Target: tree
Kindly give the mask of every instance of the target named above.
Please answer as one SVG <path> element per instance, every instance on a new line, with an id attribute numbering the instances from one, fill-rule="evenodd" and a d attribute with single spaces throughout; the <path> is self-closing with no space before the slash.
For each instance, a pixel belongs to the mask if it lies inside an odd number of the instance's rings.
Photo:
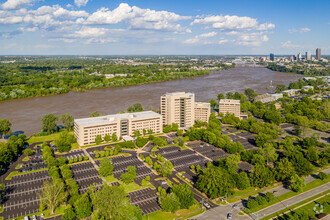
<path id="1" fill-rule="evenodd" d="M 274 179 L 273 174 L 269 169 L 269 168 L 262 164 L 257 163 L 254 167 L 252 172 L 250 176 L 251 182 L 253 185 L 253 186 L 261 188 L 272 184 Z"/>
<path id="2" fill-rule="evenodd" d="M 127 108 L 127 112 L 131 113 L 134 112 L 140 112 L 144 111 L 144 110 L 141 104 L 140 103 L 136 103 L 132 106 L 130 106 Z"/>
<path id="3" fill-rule="evenodd" d="M 250 101 L 254 101 L 254 98 L 258 95 L 253 89 L 249 88 L 247 89 L 246 89 L 244 93 L 245 93 L 245 94 L 248 98 Z"/>
<path id="4" fill-rule="evenodd" d="M 101 114 L 97 111 L 95 111 L 91 113 L 89 117 L 99 117 L 100 115 Z"/>
<path id="5" fill-rule="evenodd" d="M 256 196 L 255 200 L 257 201 L 259 205 L 263 205 L 267 203 L 267 202 L 266 198 L 260 195 Z"/>
<path id="6" fill-rule="evenodd" d="M 183 134 L 183 130 L 182 129 L 178 129 L 177 132 L 177 136 L 182 136 Z"/>
<path id="7" fill-rule="evenodd" d="M 194 204 L 194 199 L 192 190 L 188 185 L 184 184 L 180 184 L 178 185 L 174 185 L 172 189 L 173 193 L 179 198 L 180 204 L 180 208 L 183 209 L 187 209 Z"/>
<path id="8" fill-rule="evenodd" d="M 163 137 L 155 137 L 153 141 L 153 143 L 157 146 L 163 146 L 167 145 L 167 142 L 165 138 Z"/>
<path id="9" fill-rule="evenodd" d="M 238 164 L 240 160 L 240 158 L 239 154 L 237 155 L 235 155 L 227 157 L 223 160 L 225 160 L 225 167 L 229 173 L 234 174 L 232 173 L 236 173 L 236 171 L 238 168 L 239 167 Z"/>
<path id="10" fill-rule="evenodd" d="M 308 146 L 307 156 L 306 154 L 307 159 L 311 162 L 315 162 L 318 161 L 319 157 L 318 153 L 315 147 L 314 146 L 310 146 L 309 148 Z"/>
<path id="11" fill-rule="evenodd" d="M 240 190 L 244 190 L 250 187 L 250 181 L 246 172 L 243 171 L 239 173 L 238 176 L 236 183 L 236 187 Z"/>
<path id="12" fill-rule="evenodd" d="M 278 181 L 285 181 L 283 182 L 289 181 L 294 174 L 295 174 L 295 170 L 292 164 L 287 158 L 283 158 L 278 162 L 276 163 L 275 172 L 275 179 Z"/>
<path id="13" fill-rule="evenodd" d="M 45 181 L 47 182 L 44 182 L 40 192 L 38 196 L 40 200 L 40 206 L 44 207 L 50 210 L 50 214 L 53 214 L 56 207 L 57 207 L 66 201 L 68 194 L 65 190 L 65 184 L 60 179 L 56 179 L 51 182 Z"/>
<path id="14" fill-rule="evenodd" d="M 61 133 L 58 140 L 56 140 L 55 144 L 58 151 L 61 152 L 68 152 L 71 148 L 71 144 L 75 142 L 76 142 L 76 140 L 73 134 L 71 134 L 67 131 L 65 131 Z"/>
<path id="15" fill-rule="evenodd" d="M 327 174 L 326 174 L 323 172 L 319 172 L 318 177 L 322 180 L 326 179 L 327 178 Z"/>
<path id="16" fill-rule="evenodd" d="M 80 197 L 77 201 L 75 201 L 74 205 L 76 213 L 76 217 L 81 218 L 85 218 L 89 217 L 92 213 L 92 203 L 90 201 L 89 195 L 86 193 Z"/>
<path id="17" fill-rule="evenodd" d="M 102 138 L 101 135 L 97 135 L 95 138 L 95 142 L 97 146 L 98 145 L 102 142 Z"/>
<path id="18" fill-rule="evenodd" d="M 216 107 L 216 106 L 218 103 L 213 99 L 211 99 L 210 102 L 210 104 L 212 108 Z"/>
<path id="19" fill-rule="evenodd" d="M 100 161 L 99 174 L 102 176 L 106 177 L 112 175 L 112 174 L 114 167 L 112 164 L 112 163 L 111 159 L 107 158 L 104 158 Z"/>
<path id="20" fill-rule="evenodd" d="M 0 119 L 0 134 L 2 135 L 2 139 L 4 139 L 4 136 L 10 134 L 12 124 L 11 124 L 9 120 L 5 119 Z"/>
<path id="21" fill-rule="evenodd" d="M 303 188 L 305 185 L 305 179 L 301 177 L 299 177 L 296 173 L 292 178 L 292 182 L 289 187 L 292 191 L 297 192 L 301 192 Z"/>
<path id="22" fill-rule="evenodd" d="M 112 136 L 112 141 L 115 142 L 118 140 L 117 134 L 115 133 L 113 133 Z"/>
<path id="23" fill-rule="evenodd" d="M 258 207 L 258 203 L 255 199 L 251 198 L 249 198 L 247 203 L 247 207 L 250 209 L 254 209 L 254 208 Z"/>
<path id="24" fill-rule="evenodd" d="M 61 220 L 75 220 L 76 215 L 74 211 L 72 206 L 69 204 L 66 209 L 65 208 L 64 214 L 61 218 L 63 219 Z"/>
<path id="25" fill-rule="evenodd" d="M 122 181 L 126 184 L 128 184 L 134 182 L 134 179 L 135 181 L 137 175 L 136 174 L 136 167 L 132 166 L 128 166 L 127 168 L 127 172 L 122 174 L 121 175 L 121 181 Z"/>
<path id="26" fill-rule="evenodd" d="M 58 127 L 57 125 L 58 117 L 52 114 L 48 114 L 44 115 L 41 121 L 42 121 L 42 130 L 49 133 L 55 133 L 53 132 L 57 131 L 57 127 Z"/>
<path id="27" fill-rule="evenodd" d="M 161 175 L 161 176 L 166 177 L 171 175 L 172 173 L 173 164 L 172 167 L 170 164 L 166 163 L 164 165 L 163 163 L 160 167 L 159 172 Z"/>
<path id="28" fill-rule="evenodd" d="M 133 135 L 134 133 L 134 137 L 138 137 L 142 135 L 141 134 L 139 130 L 134 130 Z"/>
<path id="29" fill-rule="evenodd" d="M 235 183 L 231 175 L 226 171 L 218 167 L 213 166 L 210 168 L 204 169 L 202 174 L 199 175 L 196 184 L 196 188 L 203 192 L 207 194 L 209 198 L 213 199 L 227 194 L 232 192 L 235 186 Z"/>
<path id="30" fill-rule="evenodd" d="M 98 214 L 98 219 L 133 219 L 142 220 L 142 212 L 140 208 L 131 204 L 130 203 L 127 194 L 122 186 L 112 186 L 104 185 L 102 189 L 95 193 L 93 197 L 93 204 L 94 214 Z"/>
<path id="31" fill-rule="evenodd" d="M 148 156 L 148 158 L 147 156 L 145 160 L 146 162 L 149 166 L 152 166 L 153 163 L 151 158 Z"/>
<path id="32" fill-rule="evenodd" d="M 274 200 L 275 198 L 274 194 L 270 192 L 267 192 L 265 196 L 265 197 L 268 203 L 269 202 L 270 202 Z"/>
<path id="33" fill-rule="evenodd" d="M 261 152 L 263 153 L 261 154 L 265 157 L 267 164 L 267 166 L 269 162 L 273 162 L 277 160 L 278 154 L 276 153 L 276 149 L 273 147 L 271 143 L 266 143 L 264 146 L 264 147 Z"/>
<path id="34" fill-rule="evenodd" d="M 31 156 L 34 152 L 35 151 L 29 148 L 25 148 L 27 149 L 23 150 L 24 155 L 29 156 Z"/>
<path id="35" fill-rule="evenodd" d="M 169 193 L 162 196 L 160 196 L 159 201 L 162 208 L 163 209 L 168 212 L 172 212 L 173 213 L 180 209 L 180 202 L 178 197 L 173 193 Z"/>
<path id="36" fill-rule="evenodd" d="M 111 138 L 110 134 L 106 134 L 104 137 L 104 141 L 107 142 L 108 142 L 112 139 Z"/>
<path id="37" fill-rule="evenodd" d="M 73 123 L 74 119 L 72 115 L 68 113 L 64 113 L 66 114 L 62 114 L 60 118 L 61 121 L 68 131 L 70 131 L 73 125 Z"/>
<path id="38" fill-rule="evenodd" d="M 261 133 L 259 133 L 255 138 L 256 145 L 259 147 L 261 147 L 265 145 L 271 138 L 271 136 L 267 134 Z"/>
<path id="39" fill-rule="evenodd" d="M 217 95 L 217 98 L 219 102 L 221 99 L 225 99 L 225 98 L 224 94 L 220 93 Z"/>

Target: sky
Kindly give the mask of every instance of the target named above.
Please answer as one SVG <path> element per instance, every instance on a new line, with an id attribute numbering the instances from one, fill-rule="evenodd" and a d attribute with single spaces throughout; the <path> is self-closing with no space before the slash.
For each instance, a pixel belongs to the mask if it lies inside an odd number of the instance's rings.
<path id="1" fill-rule="evenodd" d="M 309 52 L 314 56 L 316 48 L 321 48 L 322 54 L 330 54 L 330 0 L 307 1 L 303 0 L 279 0 L 273 1 L 261 0 L 129 0 L 125 1 L 107 0 L 0 0 L 0 55 L 255 55 L 272 53 L 286 55 Z"/>

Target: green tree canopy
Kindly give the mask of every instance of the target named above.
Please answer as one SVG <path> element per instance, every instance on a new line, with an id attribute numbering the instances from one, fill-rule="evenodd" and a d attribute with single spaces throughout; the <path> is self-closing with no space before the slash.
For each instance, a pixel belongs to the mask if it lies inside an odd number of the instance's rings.
<path id="1" fill-rule="evenodd" d="M 9 120 L 5 119 L 0 119 L 0 135 L 1 133 L 3 140 L 4 138 L 4 136 L 10 134 L 12 124 L 11 124 Z"/>
<path id="2" fill-rule="evenodd" d="M 112 174 L 114 167 L 112 164 L 112 163 L 111 159 L 107 158 L 104 158 L 100 161 L 99 174 L 102 176 L 106 177 L 112 175 Z"/>
<path id="3" fill-rule="evenodd" d="M 60 119 L 61 121 L 68 131 L 70 131 L 73 125 L 73 123 L 74 119 L 72 115 L 68 113 L 64 113 L 66 114 L 62 114 L 60 117 Z"/>
<path id="4" fill-rule="evenodd" d="M 194 199 L 192 189 L 186 184 L 180 184 L 178 185 L 174 185 L 172 188 L 172 190 L 179 199 L 180 203 L 180 207 L 183 209 L 187 209 L 194 204 Z"/>
<path id="5" fill-rule="evenodd" d="M 58 117 L 52 114 L 47 114 L 45 115 L 44 115 L 41 121 L 42 121 L 42 130 L 49 133 L 55 133 L 53 132 L 57 131 L 58 127 L 57 125 Z"/>

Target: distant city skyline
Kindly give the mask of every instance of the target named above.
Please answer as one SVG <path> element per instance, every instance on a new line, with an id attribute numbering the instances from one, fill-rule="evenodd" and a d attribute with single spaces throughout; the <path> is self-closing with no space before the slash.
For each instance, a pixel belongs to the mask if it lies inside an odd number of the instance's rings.
<path id="1" fill-rule="evenodd" d="M 330 31 L 329 1 L 258 1 L 247 1 L 243 0 L 229 1 L 216 0 L 194 1 L 183 0 L 179 1 L 168 0 L 164 1 L 143 0 L 137 1 L 130 0 L 124 2 L 120 1 L 82 0 L 57 1 L 53 0 L 44 1 L 34 0 L 0 0 L 0 55 L 167 55 L 259 55 L 263 54 L 288 55 L 305 54 L 309 52 L 311 56 L 316 57 L 316 48 L 321 48 L 322 56 L 330 54 L 330 46 L 328 38 Z"/>

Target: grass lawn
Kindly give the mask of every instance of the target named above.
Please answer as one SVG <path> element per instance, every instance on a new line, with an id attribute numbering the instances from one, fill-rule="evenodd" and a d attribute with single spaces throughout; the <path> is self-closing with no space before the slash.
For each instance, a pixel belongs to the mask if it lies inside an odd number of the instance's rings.
<path id="1" fill-rule="evenodd" d="M 119 180 L 120 183 L 124 188 L 127 193 L 134 191 L 140 190 L 141 188 L 141 186 L 140 186 L 134 182 L 132 183 L 126 184 Z"/>
<path id="2" fill-rule="evenodd" d="M 155 188 L 150 182 L 146 182 L 148 183 L 143 187 L 142 186 L 143 190 L 145 188 L 151 187 L 149 188 L 155 189 Z"/>
<path id="3" fill-rule="evenodd" d="M 56 133 L 45 136 L 31 136 L 28 140 L 27 142 L 30 144 L 37 142 L 41 142 L 57 140 L 61 134 L 62 133 L 66 130 L 63 130 L 63 131 Z M 71 132 L 68 133 L 73 134 L 74 134 L 72 130 Z"/>
<path id="4" fill-rule="evenodd" d="M 30 171 L 19 173 L 17 172 L 19 171 L 14 171 L 9 174 L 5 179 L 5 180 L 9 180 L 13 177 L 11 176 L 16 176 L 25 174 L 32 173 L 40 171 L 47 170 L 47 168 L 42 168 L 44 169 L 41 169 Z"/>
<path id="5" fill-rule="evenodd" d="M 250 209 L 254 212 L 258 211 L 274 204 L 278 203 L 279 201 L 283 201 L 290 198 L 307 191 L 322 185 L 329 182 L 330 178 L 330 174 L 328 174 L 327 178 L 324 180 L 317 179 L 309 183 L 304 187 L 303 188 L 302 192 L 299 192 L 299 193 L 291 191 L 289 192 L 276 197 L 276 199 L 271 202 L 261 206 L 259 206 L 253 209 Z M 245 209 L 244 212 L 246 213 L 250 212 L 249 211 Z"/>
<path id="6" fill-rule="evenodd" d="M 24 157 L 22 161 L 26 161 L 25 162 L 29 160 L 29 157 L 27 156 L 25 157 Z"/>
<path id="7" fill-rule="evenodd" d="M 183 209 L 179 210 L 176 212 L 175 213 L 165 212 L 161 210 L 143 216 L 142 219 L 143 220 L 171 220 L 180 218 L 185 219 L 190 218 L 203 212 L 201 208 L 200 210 L 200 205 L 195 204 L 188 209 Z"/>
<path id="8" fill-rule="evenodd" d="M 19 169 L 23 164 L 21 163 L 19 164 L 15 167 L 15 169 Z"/>
<path id="9" fill-rule="evenodd" d="M 71 150 L 79 149 L 78 143 L 74 143 L 72 144 L 71 145 Z"/>
<path id="10" fill-rule="evenodd" d="M 319 199 L 318 198 L 329 193 L 330 191 L 330 190 L 326 190 L 328 191 L 319 194 L 303 201 L 289 207 L 285 209 L 279 211 L 271 215 L 267 216 L 261 219 L 264 220 L 271 219 L 277 216 L 279 216 L 286 212 L 302 205 L 314 200 L 317 201 L 321 201 L 330 200 L 330 195 L 328 195 Z M 297 210 L 305 207 L 305 206 L 309 206 L 311 204 L 306 204 L 308 205 L 303 206 L 297 209 Z M 314 204 L 316 203 L 312 202 L 313 205 L 316 205 Z"/>
<path id="11" fill-rule="evenodd" d="M 119 180 L 117 179 L 114 177 L 113 176 L 113 175 L 111 175 L 104 178 L 110 183 L 116 182 Z"/>

